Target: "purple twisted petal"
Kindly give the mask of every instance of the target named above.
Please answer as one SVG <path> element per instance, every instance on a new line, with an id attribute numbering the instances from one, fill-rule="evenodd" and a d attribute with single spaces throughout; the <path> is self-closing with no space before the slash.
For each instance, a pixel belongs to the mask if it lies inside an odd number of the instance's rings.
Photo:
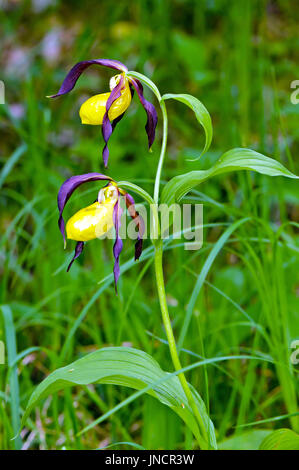
<path id="1" fill-rule="evenodd" d="M 107 167 L 109 155 L 108 142 L 117 124 L 123 116 L 124 113 L 116 119 L 113 121 L 117 121 L 114 126 L 110 121 L 108 113 L 112 105 L 121 95 L 121 90 L 124 80 L 122 75 L 120 80 L 116 87 L 112 90 L 106 103 L 106 110 L 105 114 L 103 118 L 102 127 L 102 133 L 105 143 L 102 154 L 105 167 Z"/>
<path id="2" fill-rule="evenodd" d="M 126 205 L 129 213 L 131 217 L 134 221 L 138 229 L 138 234 L 137 241 L 135 245 L 135 261 L 139 259 L 142 253 L 143 243 L 143 237 L 145 229 L 145 226 L 144 221 L 140 215 L 136 210 L 135 207 L 135 203 L 134 199 L 130 194 L 126 193 L 124 197 L 125 197 Z"/>
<path id="3" fill-rule="evenodd" d="M 84 242 L 80 241 L 76 243 L 75 252 L 73 257 L 69 265 L 68 264 L 67 272 L 69 271 L 72 265 L 75 260 L 76 259 L 80 256 L 83 250 L 84 246 Z"/>
<path id="4" fill-rule="evenodd" d="M 120 200 L 118 199 L 114 207 L 113 214 L 113 221 L 115 229 L 116 235 L 115 243 L 114 244 L 113 249 L 113 253 L 115 260 L 113 271 L 114 273 L 115 289 L 117 294 L 117 284 L 120 274 L 119 257 L 123 247 L 123 243 L 121 237 L 120 239 L 119 231 L 121 223 L 121 216 L 123 211 L 122 210 L 120 206 Z"/>
<path id="5" fill-rule="evenodd" d="M 130 81 L 135 89 L 138 95 L 139 99 L 147 114 L 147 122 L 145 128 L 148 136 L 148 140 L 149 148 L 151 148 L 155 138 L 155 132 L 158 120 L 157 113 L 154 105 L 145 99 L 143 93 L 143 87 L 140 81 L 136 79 L 130 77 Z"/>
<path id="6" fill-rule="evenodd" d="M 78 79 L 85 70 L 92 65 L 98 65 L 110 68 L 117 70 L 121 72 L 125 72 L 128 70 L 126 66 L 120 62 L 116 60 L 104 59 L 98 59 L 92 60 L 84 61 L 77 63 L 69 72 L 65 78 L 57 94 L 49 96 L 49 98 L 55 98 L 59 96 L 63 95 L 71 91 L 74 87 Z"/>
<path id="7" fill-rule="evenodd" d="M 59 212 L 59 216 L 58 225 L 64 241 L 64 245 L 66 244 L 65 233 L 65 225 L 64 220 L 62 214 L 65 206 L 67 202 L 76 188 L 77 188 L 82 184 L 86 182 L 101 180 L 107 180 L 111 181 L 113 179 L 108 176 L 98 173 L 88 173 L 85 174 L 73 176 L 66 180 L 62 185 L 59 190 L 57 198 L 58 208 Z"/>
<path id="8" fill-rule="evenodd" d="M 125 112 L 123 113 L 112 121 L 112 129 L 110 134 L 108 138 L 108 141 L 116 126 L 120 121 L 121 121 L 125 114 Z M 103 150 L 103 158 L 105 167 L 107 167 L 109 155 L 109 151 L 107 145 L 108 144 L 106 144 Z M 134 90 L 130 83 L 129 84 L 131 95 L 132 99 L 134 95 Z M 121 77 L 121 80 L 123 80 L 123 77 Z M 109 129 L 109 123 L 108 125 L 108 131 Z M 111 106 L 112 105 L 110 105 L 109 110 Z M 103 130 L 102 128 L 102 132 L 103 134 Z M 117 99 L 118 97 L 114 98 Z"/>

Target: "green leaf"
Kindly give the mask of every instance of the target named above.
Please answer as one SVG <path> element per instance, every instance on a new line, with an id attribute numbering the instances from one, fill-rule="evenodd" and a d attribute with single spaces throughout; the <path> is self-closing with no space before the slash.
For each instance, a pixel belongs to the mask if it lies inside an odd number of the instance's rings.
<path id="1" fill-rule="evenodd" d="M 13 433 L 16 433 L 20 426 L 20 395 L 18 374 L 17 367 L 17 355 L 16 332 L 13 316 L 13 313 L 9 305 L 2 305 L 1 310 L 3 315 L 5 332 L 5 336 L 7 348 L 7 355 L 9 371 L 9 390 Z M 18 436 L 14 443 L 16 451 L 22 448 L 22 441 L 20 436 Z"/>
<path id="2" fill-rule="evenodd" d="M 22 420 L 22 427 L 31 412 L 40 400 L 58 391 L 63 390 L 74 385 L 85 385 L 95 383 L 120 385 L 139 390 L 145 389 L 146 393 L 154 397 L 177 413 L 192 431 L 196 437 L 200 438 L 199 429 L 179 380 L 178 377 L 163 371 L 158 364 L 151 356 L 140 350 L 122 347 L 112 347 L 100 349 L 78 360 L 65 367 L 58 369 L 49 375 L 44 381 L 39 384 L 31 396 Z M 216 449 L 216 442 L 213 424 L 209 418 L 204 404 L 198 393 L 191 387 L 193 395 L 210 439 L 210 445 Z"/>
<path id="3" fill-rule="evenodd" d="M 246 170 L 251 170 L 263 174 L 271 176 L 283 176 L 291 178 L 299 178 L 292 173 L 279 162 L 264 155 L 250 149 L 242 148 L 237 148 L 228 151 L 220 157 L 214 166 L 207 170 L 194 171 L 174 177 L 165 186 L 162 193 L 162 203 L 171 204 L 181 199 L 186 194 L 195 187 L 213 176 L 233 171 Z"/>
<path id="4" fill-rule="evenodd" d="M 209 149 L 212 139 L 213 133 L 213 129 L 210 114 L 206 108 L 198 99 L 191 95 L 187 94 L 165 94 L 162 96 L 162 100 L 173 99 L 177 100 L 183 103 L 193 110 L 195 114 L 197 120 L 201 125 L 204 129 L 205 133 L 205 145 L 203 150 L 199 158 Z"/>
<path id="5" fill-rule="evenodd" d="M 266 437 L 262 442 L 258 450 L 299 450 L 299 435 L 293 431 L 289 429 L 278 429 Z"/>
<path id="6" fill-rule="evenodd" d="M 272 431 L 267 430 L 251 430 L 253 431 L 248 431 L 241 434 L 234 435 L 228 438 L 221 442 L 220 442 L 218 446 L 219 450 L 258 450 L 261 443 Z"/>

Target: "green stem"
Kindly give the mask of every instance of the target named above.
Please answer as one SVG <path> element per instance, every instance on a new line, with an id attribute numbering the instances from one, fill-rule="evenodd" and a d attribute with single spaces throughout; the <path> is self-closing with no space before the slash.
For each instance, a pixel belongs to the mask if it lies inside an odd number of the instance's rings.
<path id="1" fill-rule="evenodd" d="M 163 137 L 162 144 L 159 161 L 156 174 L 154 190 L 154 200 L 156 204 L 158 204 L 159 198 L 159 192 L 161 176 L 162 169 L 165 156 L 166 152 L 167 143 L 168 131 L 168 119 L 166 107 L 165 103 L 162 99 L 159 102 L 162 113 L 163 119 Z"/>
<path id="2" fill-rule="evenodd" d="M 166 297 L 163 269 L 163 244 L 161 239 L 155 248 L 155 268 L 157 289 L 159 298 L 163 322 L 167 336 L 169 348 L 173 364 L 176 371 L 182 370 L 182 366 L 180 362 L 173 332 L 169 315 Z M 204 449 L 208 448 L 208 436 L 201 416 L 197 407 L 188 383 L 185 377 L 184 373 L 179 373 L 178 377 L 187 398 L 190 406 L 198 423 L 203 438 L 197 438 L 201 448 Z"/>
<path id="3" fill-rule="evenodd" d="M 179 358 L 169 315 L 166 298 L 165 285 L 163 271 L 163 242 L 160 237 L 160 230 L 158 214 L 158 210 L 160 183 L 162 170 L 166 152 L 168 131 L 168 118 L 165 104 L 158 89 L 154 83 L 144 75 L 134 71 L 129 71 L 126 76 L 138 78 L 151 89 L 156 96 L 159 102 L 163 119 L 163 136 L 160 156 L 155 179 L 154 192 L 153 201 L 149 200 L 150 196 L 144 192 L 141 195 L 140 188 L 135 185 L 128 189 L 134 190 L 150 203 L 152 207 L 155 224 L 155 236 L 153 242 L 155 249 L 155 265 L 156 281 L 163 322 L 168 340 L 169 348 L 173 364 L 176 371 L 180 371 L 182 368 Z M 179 372 L 178 377 L 186 396 L 190 407 L 198 424 L 199 431 L 195 436 L 201 448 L 205 449 L 209 448 L 209 439 L 201 416 L 197 407 L 191 390 L 183 372 Z M 123 185 L 128 187 L 128 183 L 122 183 Z M 156 236 L 159 237 L 157 241 Z"/>
<path id="4" fill-rule="evenodd" d="M 117 183 L 120 188 L 135 192 L 137 194 L 143 198 L 149 204 L 152 216 L 151 235 L 151 239 L 154 245 L 159 238 L 160 232 L 158 212 L 156 209 L 157 207 L 152 197 L 142 188 L 132 183 L 124 181 L 121 181 Z"/>

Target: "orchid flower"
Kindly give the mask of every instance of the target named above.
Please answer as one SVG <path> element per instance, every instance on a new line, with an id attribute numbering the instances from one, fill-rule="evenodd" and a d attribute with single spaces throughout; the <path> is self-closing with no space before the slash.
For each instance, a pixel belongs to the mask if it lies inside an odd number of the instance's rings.
<path id="1" fill-rule="evenodd" d="M 144 98 L 143 91 L 143 87 L 140 81 L 134 78 L 126 76 L 127 67 L 119 61 L 106 59 L 96 59 L 77 63 L 69 72 L 63 82 L 57 94 L 50 96 L 50 98 L 55 98 L 70 92 L 85 69 L 92 65 L 98 65 L 118 70 L 119 74 L 111 78 L 110 83 L 110 92 L 95 95 L 83 103 L 79 113 L 83 124 L 98 125 L 102 125 L 102 133 L 105 143 L 103 150 L 103 159 L 105 167 L 107 167 L 109 154 L 108 146 L 108 142 L 115 127 L 122 118 L 125 112 L 130 105 L 134 89 L 136 90 L 139 99 L 147 114 L 147 122 L 145 128 L 147 133 L 149 149 L 155 140 L 155 131 L 157 124 L 157 113 L 154 106 Z"/>
<path id="2" fill-rule="evenodd" d="M 113 270 L 115 283 L 116 288 L 120 273 L 119 258 L 123 247 L 123 243 L 120 234 L 120 227 L 122 211 L 120 204 L 121 197 L 124 198 L 129 214 L 134 221 L 138 230 L 137 241 L 135 245 L 135 260 L 138 260 L 142 252 L 142 239 L 144 232 L 144 221 L 135 209 L 135 203 L 133 197 L 117 186 L 117 184 L 108 176 L 98 173 L 89 173 L 70 177 L 64 182 L 60 188 L 57 199 L 58 203 L 59 217 L 58 224 L 66 247 L 66 241 L 65 232 L 68 239 L 77 241 L 74 255 L 67 269 L 68 272 L 75 260 L 79 257 L 83 250 L 85 242 L 101 237 L 107 233 L 111 228 L 115 227 L 115 242 L 113 248 L 113 253 L 115 261 Z M 109 183 L 98 192 L 98 197 L 96 201 L 90 205 L 76 212 L 68 221 L 66 226 L 62 215 L 65 205 L 75 190 L 84 183 L 99 180 L 105 180 Z"/>

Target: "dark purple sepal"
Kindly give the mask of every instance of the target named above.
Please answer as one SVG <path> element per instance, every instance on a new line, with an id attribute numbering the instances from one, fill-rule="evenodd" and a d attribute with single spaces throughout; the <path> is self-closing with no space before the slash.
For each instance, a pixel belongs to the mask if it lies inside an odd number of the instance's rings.
<path id="1" fill-rule="evenodd" d="M 59 216 L 58 225 L 64 241 L 64 245 L 66 245 L 65 232 L 65 225 L 64 220 L 62 214 L 65 206 L 67 202 L 76 188 L 77 188 L 84 183 L 92 181 L 103 180 L 111 181 L 112 179 L 108 176 L 98 173 L 89 173 L 85 174 L 73 176 L 66 180 L 62 185 L 59 190 L 57 198 L 58 208 L 59 212 Z"/>
<path id="2" fill-rule="evenodd" d="M 71 91 L 74 87 L 78 79 L 85 70 L 92 65 L 98 65 L 106 67 L 117 70 L 121 72 L 125 72 L 128 70 L 126 66 L 120 62 L 116 60 L 102 59 L 97 59 L 93 60 L 83 61 L 76 64 L 69 72 L 65 78 L 57 94 L 49 96 L 49 98 L 55 98 L 59 96 L 63 95 Z"/>
<path id="3" fill-rule="evenodd" d="M 144 221 L 140 214 L 136 211 L 135 207 L 135 203 L 134 199 L 130 194 L 126 193 L 124 197 L 129 214 L 134 221 L 138 229 L 138 232 L 137 241 L 135 244 L 135 261 L 139 259 L 142 253 L 143 245 L 143 237 L 145 230 L 145 226 Z"/>
<path id="4" fill-rule="evenodd" d="M 124 80 L 122 76 L 121 76 L 120 80 L 116 87 L 112 90 L 106 103 L 106 110 L 105 114 L 103 118 L 102 127 L 102 133 L 105 143 L 102 154 L 105 168 L 107 168 L 108 161 L 109 155 L 108 142 L 116 126 L 117 122 L 122 118 L 124 113 L 119 117 L 120 119 L 117 118 L 113 121 L 117 121 L 114 126 L 109 117 L 109 111 L 112 105 L 121 95 L 121 90 Z"/>
<path id="5" fill-rule="evenodd" d="M 136 79 L 130 77 L 130 81 L 134 87 L 138 95 L 140 101 L 146 112 L 147 116 L 147 122 L 145 128 L 147 133 L 148 139 L 148 143 L 150 149 L 155 139 L 155 132 L 158 120 L 157 113 L 154 105 L 145 99 L 143 93 L 143 87 L 140 81 Z"/>
<path id="6" fill-rule="evenodd" d="M 131 93 L 131 99 L 133 99 L 134 95 L 134 88 L 131 83 L 130 81 L 129 84 L 129 85 Z"/>
<path id="7" fill-rule="evenodd" d="M 119 259 L 121 251 L 122 251 L 123 245 L 122 239 L 120 238 L 119 231 L 121 223 L 122 210 L 120 206 L 120 200 L 118 199 L 114 207 L 113 214 L 113 221 L 115 229 L 116 236 L 114 245 L 113 246 L 113 253 L 115 261 L 113 271 L 114 275 L 115 287 L 116 294 L 117 292 L 117 284 L 120 274 L 120 270 Z"/>
<path id="8" fill-rule="evenodd" d="M 84 246 L 84 242 L 80 241 L 76 243 L 75 252 L 73 257 L 71 261 L 68 266 L 67 271 L 68 273 L 73 263 L 81 254 L 83 250 Z"/>
<path id="9" fill-rule="evenodd" d="M 135 245 L 135 261 L 139 260 L 140 257 L 142 253 L 143 249 L 143 239 L 139 237 Z"/>
<path id="10" fill-rule="evenodd" d="M 121 121 L 125 114 L 125 112 L 112 121 L 112 131 L 110 135 L 111 136 L 115 129 L 118 123 Z M 107 167 L 109 155 L 109 151 L 107 146 L 106 144 L 103 150 L 103 155 L 104 165 L 106 160 L 106 164 L 105 167 Z M 133 99 L 134 94 L 134 90 L 130 83 L 129 85 L 130 87 L 131 96 Z M 105 153 L 105 159 L 104 156 L 104 151 Z"/>
<path id="11" fill-rule="evenodd" d="M 115 119 L 112 122 L 112 132 L 113 132 L 117 124 L 121 121 L 125 114 L 125 112 L 123 113 Z"/>

